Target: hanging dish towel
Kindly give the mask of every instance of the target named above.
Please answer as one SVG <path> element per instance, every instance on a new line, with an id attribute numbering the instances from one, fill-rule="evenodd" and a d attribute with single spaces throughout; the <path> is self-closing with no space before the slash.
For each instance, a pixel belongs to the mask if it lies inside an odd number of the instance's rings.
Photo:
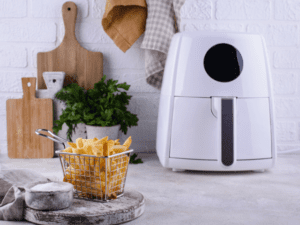
<path id="1" fill-rule="evenodd" d="M 163 76 L 166 59 L 170 44 L 172 38 L 175 33 L 180 31 L 180 10 L 185 1 L 186 0 L 147 0 L 148 15 L 146 23 L 146 29 L 144 38 L 142 43 L 141 48 L 145 49 L 145 59 L 146 79 L 148 84 L 158 89 L 161 89 L 161 87 Z"/>
<path id="2" fill-rule="evenodd" d="M 120 49 L 125 53 L 145 31 L 145 27 L 147 16 L 147 5 L 145 0 L 107 0 L 104 15 L 102 19 L 102 25 L 104 30 L 108 35 Z"/>

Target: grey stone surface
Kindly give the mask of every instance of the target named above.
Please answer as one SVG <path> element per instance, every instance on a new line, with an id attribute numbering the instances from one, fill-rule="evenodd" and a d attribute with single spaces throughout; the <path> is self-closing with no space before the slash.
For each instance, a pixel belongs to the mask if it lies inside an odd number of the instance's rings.
<path id="1" fill-rule="evenodd" d="M 300 218 L 300 207 L 299 203 L 300 197 L 300 153 L 280 155 L 278 157 L 277 163 L 275 167 L 262 173 L 250 172 L 206 172 L 196 171 L 174 172 L 171 169 L 163 168 L 158 160 L 156 154 L 143 154 L 139 153 L 137 156 L 143 158 L 144 164 L 130 164 L 126 181 L 125 190 L 135 190 L 143 194 L 145 198 L 145 211 L 143 215 L 127 224 L 133 225 L 144 224 L 172 225 L 191 224 L 250 224 L 263 225 L 267 224 L 278 225 L 284 224 L 295 225 L 299 224 Z M 44 175 L 50 178 L 62 179 L 62 173 L 58 158 L 44 160 L 32 159 L 28 160 L 10 159 L 3 155 L 0 155 L 0 161 L 2 167 L 11 168 L 22 168 L 35 169 Z M 31 224 L 24 221 L 23 223 L 10 223 L 0 221 L 0 225 L 23 224 Z"/>

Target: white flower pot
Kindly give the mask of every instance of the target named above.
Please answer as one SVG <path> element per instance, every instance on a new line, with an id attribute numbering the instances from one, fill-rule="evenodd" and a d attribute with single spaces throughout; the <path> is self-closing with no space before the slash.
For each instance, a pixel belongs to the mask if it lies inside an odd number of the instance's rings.
<path id="1" fill-rule="evenodd" d="M 97 126 L 86 125 L 87 138 L 90 139 L 96 138 L 100 139 L 104 137 L 108 136 L 108 140 L 109 139 L 115 140 L 118 139 L 118 135 L 120 127 L 120 125 L 113 126 L 109 127 L 105 127 Z"/>
<path id="2" fill-rule="evenodd" d="M 72 132 L 71 138 L 74 143 L 75 143 L 77 138 L 87 139 L 85 138 L 87 138 L 86 131 L 86 125 L 83 123 L 79 123 L 75 129 L 76 130 Z M 66 130 L 66 132 L 68 128 L 66 125 Z M 63 124 L 65 125 L 67 124 Z"/>

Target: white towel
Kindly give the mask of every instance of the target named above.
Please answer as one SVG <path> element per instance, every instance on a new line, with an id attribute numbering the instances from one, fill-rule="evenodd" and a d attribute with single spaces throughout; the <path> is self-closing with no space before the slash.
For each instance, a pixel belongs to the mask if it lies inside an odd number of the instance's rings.
<path id="1" fill-rule="evenodd" d="M 146 22 L 146 28 L 144 38 L 142 43 L 141 48 L 145 49 L 145 59 L 146 79 L 148 84 L 160 90 L 162 82 L 165 64 L 170 44 L 172 38 L 175 33 L 180 32 L 180 10 L 185 1 L 186 0 L 147 0 L 147 6 L 148 14 Z"/>

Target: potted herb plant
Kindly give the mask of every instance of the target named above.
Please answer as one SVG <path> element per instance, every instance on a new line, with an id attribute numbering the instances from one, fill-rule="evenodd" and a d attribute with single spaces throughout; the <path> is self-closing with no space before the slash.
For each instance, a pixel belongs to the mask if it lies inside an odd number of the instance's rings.
<path id="1" fill-rule="evenodd" d="M 125 92 L 129 90 L 130 86 L 125 83 L 118 83 L 118 81 L 110 79 L 105 82 L 106 76 L 105 74 L 99 83 L 95 83 L 93 89 L 86 90 L 75 83 L 70 84 L 56 93 L 56 98 L 65 102 L 66 106 L 58 120 L 55 121 L 55 125 L 52 130 L 57 134 L 61 130 L 64 123 L 68 126 L 67 137 L 71 142 L 71 136 L 77 124 L 84 123 L 87 128 L 87 138 L 95 138 L 93 137 L 101 138 L 108 135 L 110 139 L 117 139 L 118 131 L 120 130 L 125 134 L 127 133 L 128 127 L 137 126 L 138 119 L 136 115 L 127 110 L 127 106 L 132 96 L 130 96 Z M 121 89 L 126 90 L 121 92 Z"/>

